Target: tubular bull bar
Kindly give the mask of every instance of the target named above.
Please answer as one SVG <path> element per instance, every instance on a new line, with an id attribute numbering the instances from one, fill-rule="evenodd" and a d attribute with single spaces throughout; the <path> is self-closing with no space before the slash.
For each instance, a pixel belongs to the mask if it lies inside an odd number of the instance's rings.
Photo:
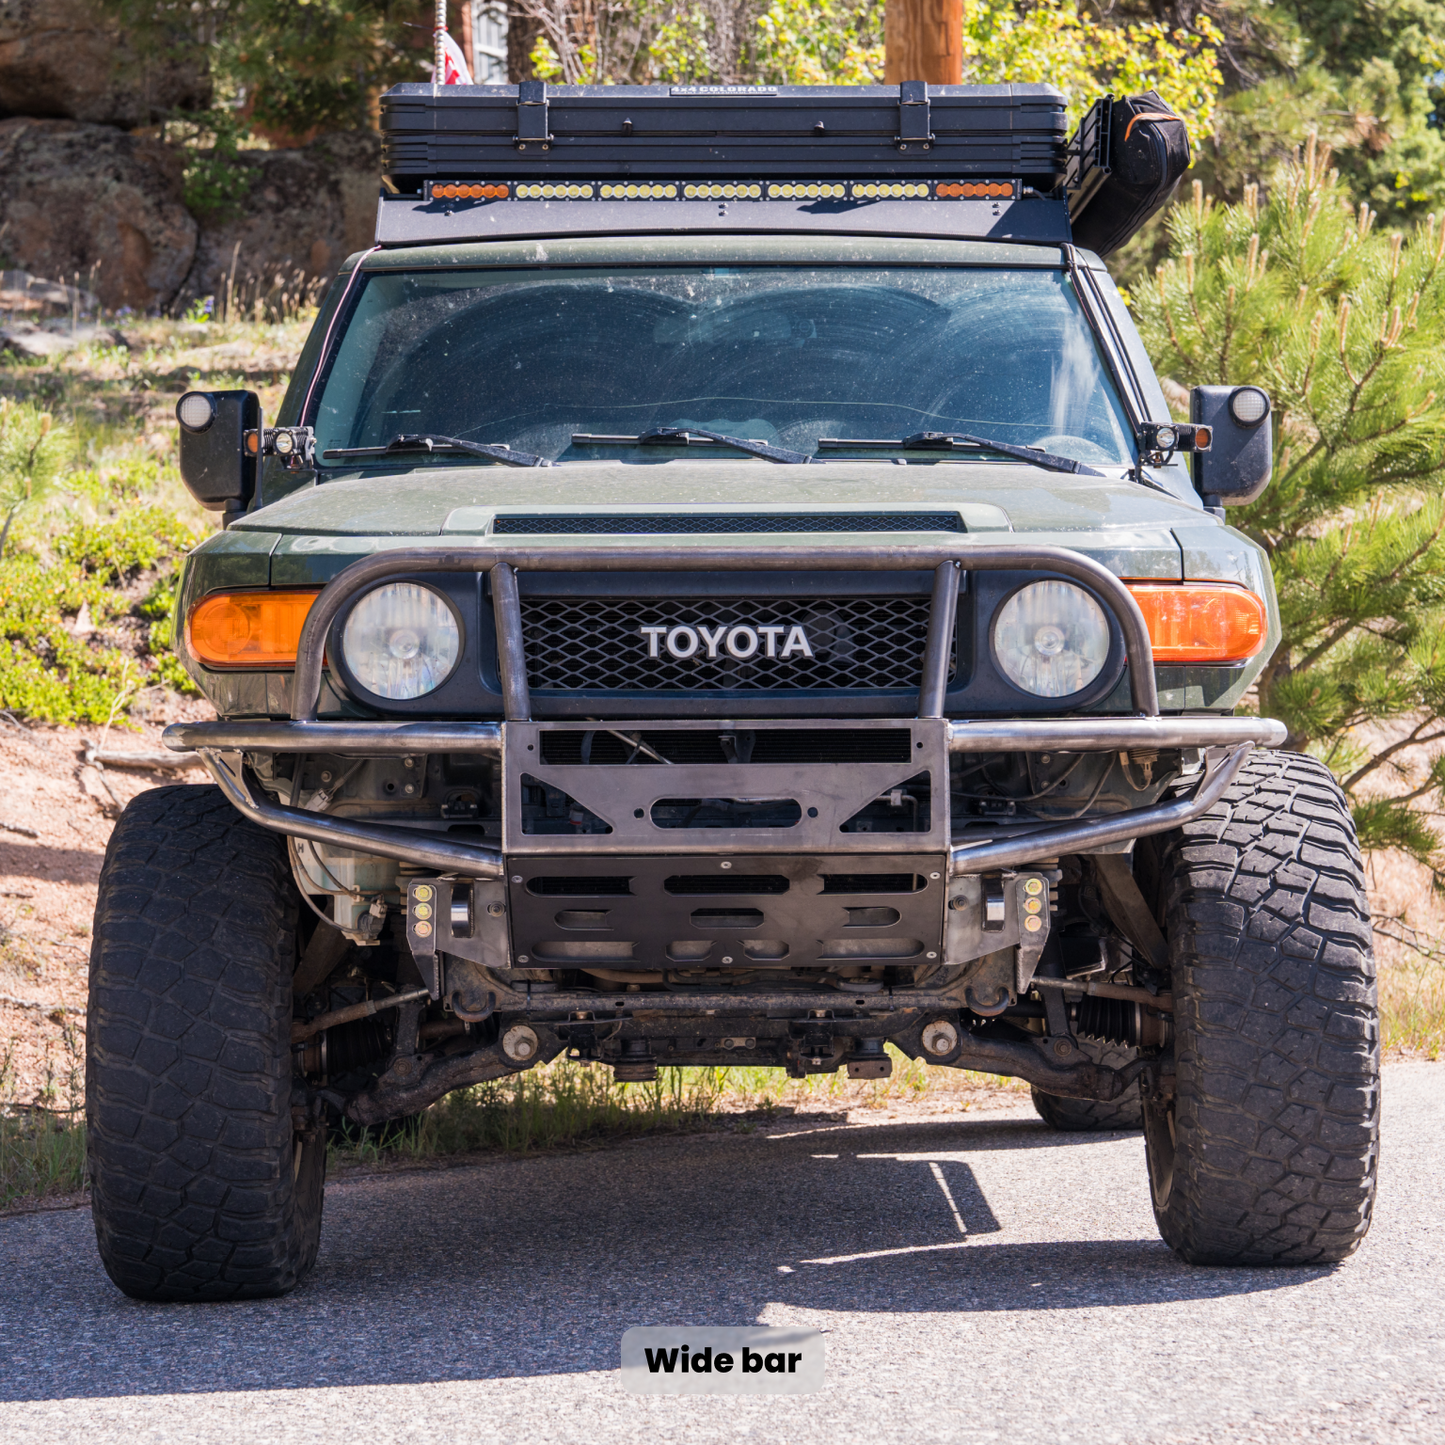
<path id="1" fill-rule="evenodd" d="M 477 548 L 421 547 L 388 551 L 349 565 L 319 594 L 299 640 L 290 721 L 186 723 L 167 728 L 164 743 L 175 751 L 196 750 L 231 802 L 250 820 L 283 834 L 477 879 L 498 878 L 504 870 L 504 850 L 454 841 L 420 829 L 327 816 L 274 803 L 244 767 L 244 753 L 316 753 L 369 756 L 447 752 L 504 757 L 509 732 L 533 732 L 517 573 L 521 571 L 798 571 L 932 570 L 934 577 L 917 712 L 918 720 L 942 719 L 961 571 L 1034 571 L 1066 577 L 1090 588 L 1111 611 L 1123 634 L 1134 716 L 940 723 L 948 752 L 1117 752 L 1137 748 L 1226 749 L 1210 760 L 1192 794 L 1117 814 L 1040 827 L 1008 837 L 949 849 L 951 875 L 990 872 L 1174 829 L 1209 810 L 1238 773 L 1253 745 L 1278 746 L 1287 735 L 1282 723 L 1262 718 L 1160 717 L 1150 638 L 1140 609 L 1125 585 L 1108 568 L 1069 548 L 949 540 L 935 545 L 617 547 L 606 545 Z M 318 721 L 325 649 L 335 621 L 357 595 L 390 579 L 430 573 L 486 571 L 490 574 L 505 722 Z M 708 851 L 756 849 L 756 837 L 709 829 Z M 639 851 L 637 842 L 622 847 L 591 834 L 575 841 L 600 852 Z M 675 832 L 644 845 L 652 854 L 685 851 Z M 753 765 L 731 764 L 728 775 L 739 781 Z M 850 835 L 841 852 L 855 852 L 865 835 Z M 774 835 L 768 846 L 794 852 L 798 844 L 780 845 Z"/>

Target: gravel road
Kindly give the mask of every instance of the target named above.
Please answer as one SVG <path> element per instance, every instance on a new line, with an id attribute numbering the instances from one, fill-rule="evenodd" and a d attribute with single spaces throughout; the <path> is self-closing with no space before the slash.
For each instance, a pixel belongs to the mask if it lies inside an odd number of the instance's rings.
<path id="1" fill-rule="evenodd" d="M 1339 1268 L 1224 1270 L 1185 1267 L 1159 1242 L 1149 1210 L 1139 1136 L 1055 1136 L 1023 1110 L 971 1114 L 962 1120 L 842 1125 L 794 1120 L 754 1134 L 647 1140 L 601 1151 L 345 1180 L 329 1187 L 320 1265 L 306 1285 L 284 1300 L 217 1306 L 143 1306 L 122 1298 L 101 1272 L 86 1210 L 0 1219 L 0 1432 L 7 1441 L 170 1442 L 574 1441 L 581 1445 L 659 1441 L 885 1445 L 892 1441 L 1098 1442 L 1445 1441 L 1445 1142 L 1441 1129 L 1445 1065 L 1397 1064 L 1386 1070 L 1384 1163 L 1376 1225 L 1358 1256 Z M 638 1398 L 621 1393 L 616 1378 L 620 1334 L 632 1324 L 800 1324 L 827 1331 L 827 1384 L 819 1394 L 786 1398 Z"/>

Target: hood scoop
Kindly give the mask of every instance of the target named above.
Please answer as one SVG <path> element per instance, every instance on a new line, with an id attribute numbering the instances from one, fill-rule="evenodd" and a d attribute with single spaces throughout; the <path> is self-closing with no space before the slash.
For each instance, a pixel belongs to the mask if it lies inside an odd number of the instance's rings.
<path id="1" fill-rule="evenodd" d="M 492 535 L 623 535 L 627 536 L 699 534 L 967 532 L 964 522 L 958 511 L 853 512 L 705 513 L 700 512 L 619 514 L 615 513 L 498 513 L 491 528 Z"/>

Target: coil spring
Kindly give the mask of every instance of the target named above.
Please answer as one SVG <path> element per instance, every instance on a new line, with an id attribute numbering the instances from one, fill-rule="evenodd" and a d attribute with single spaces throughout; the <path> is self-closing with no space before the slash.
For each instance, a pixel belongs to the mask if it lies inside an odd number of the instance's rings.
<path id="1" fill-rule="evenodd" d="M 1137 1047 L 1140 1039 L 1142 1021 L 1140 1005 L 1130 1001 L 1092 996 L 1084 997 L 1078 1006 L 1076 1028 L 1078 1034 L 1108 1044 L 1126 1047 Z"/>

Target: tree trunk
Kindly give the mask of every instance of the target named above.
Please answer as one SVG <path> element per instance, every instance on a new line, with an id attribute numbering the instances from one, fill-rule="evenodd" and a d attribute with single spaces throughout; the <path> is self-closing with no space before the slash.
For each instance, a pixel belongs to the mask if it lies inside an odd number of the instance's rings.
<path id="1" fill-rule="evenodd" d="M 508 5 L 507 59 L 509 83 L 514 84 L 535 78 L 531 60 L 531 52 L 542 29 L 540 21 L 524 12 L 515 1 Z"/>
<path id="2" fill-rule="evenodd" d="M 936 84 L 959 84 L 962 78 L 962 0 L 887 0 L 885 15 L 885 82 L 892 84 L 907 81 L 924 81 Z"/>

